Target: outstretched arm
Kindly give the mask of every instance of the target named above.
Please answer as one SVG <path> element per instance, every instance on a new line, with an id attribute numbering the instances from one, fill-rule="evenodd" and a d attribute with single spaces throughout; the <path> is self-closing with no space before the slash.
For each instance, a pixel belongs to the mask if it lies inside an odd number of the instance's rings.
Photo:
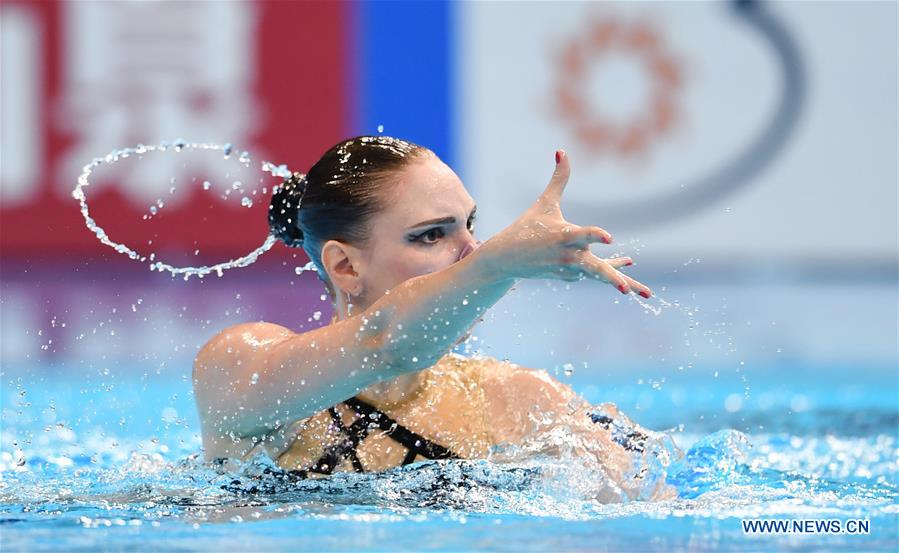
<path id="1" fill-rule="evenodd" d="M 593 242 L 611 243 L 611 234 L 598 227 L 581 227 L 565 221 L 558 206 L 570 172 L 567 156 L 558 151 L 556 169 L 544 193 L 522 216 L 470 255 L 440 271 L 407 280 L 386 293 L 361 314 L 299 335 L 281 326 L 257 322 L 231 327 L 212 339 L 201 350 L 194 363 L 194 387 L 203 426 L 203 437 L 208 456 L 241 455 L 246 448 L 288 421 L 302 419 L 354 395 L 377 382 L 430 367 L 454 345 L 477 320 L 521 278 L 546 278 L 572 281 L 590 278 L 614 284 L 623 294 L 635 289 L 648 298 L 650 289 L 615 269 L 630 264 L 630 258 L 600 259 L 588 250 Z"/>
<path id="2" fill-rule="evenodd" d="M 241 456 L 262 437 L 286 423 L 307 417 L 358 393 L 375 383 L 432 366 L 478 319 L 510 289 L 514 281 L 499 271 L 489 254 L 477 251 L 443 270 L 408 280 L 394 288 L 359 315 L 299 335 L 282 326 L 266 323 L 249 323 L 228 328 L 208 342 L 201 350 L 194 363 L 194 388 L 203 427 L 204 446 L 208 456 Z"/>

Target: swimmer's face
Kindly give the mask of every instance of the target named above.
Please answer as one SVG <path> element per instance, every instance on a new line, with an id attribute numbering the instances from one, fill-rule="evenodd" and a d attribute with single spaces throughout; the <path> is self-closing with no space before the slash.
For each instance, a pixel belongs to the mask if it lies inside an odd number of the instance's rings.
<path id="1" fill-rule="evenodd" d="M 384 188 L 386 208 L 371 217 L 370 237 L 359 275 L 364 285 L 365 303 L 372 303 L 387 291 L 408 279 L 438 271 L 458 261 L 461 252 L 468 253 L 478 245 L 474 233 L 475 201 L 468 193 L 459 177 L 435 155 L 428 155 L 413 162 L 395 174 Z"/>

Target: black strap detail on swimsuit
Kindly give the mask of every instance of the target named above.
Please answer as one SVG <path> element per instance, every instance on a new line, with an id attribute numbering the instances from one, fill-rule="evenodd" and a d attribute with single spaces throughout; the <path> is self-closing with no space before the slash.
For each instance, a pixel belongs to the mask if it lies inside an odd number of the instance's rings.
<path id="1" fill-rule="evenodd" d="M 429 459 L 459 459 L 460 457 L 445 447 L 435 443 L 420 435 L 400 425 L 396 421 L 366 402 L 354 397 L 343 402 L 363 417 L 356 422 L 367 420 L 374 423 L 390 437 L 406 448 L 408 452 L 403 462 L 404 465 L 412 463 L 417 455 L 421 455 Z"/>
<path id="2" fill-rule="evenodd" d="M 628 450 L 643 453 L 645 448 L 644 445 L 649 436 L 639 431 L 631 431 L 624 434 L 618 426 L 613 427 L 614 420 L 607 416 L 596 413 L 591 413 L 590 416 L 593 423 L 599 424 L 605 428 L 612 431 L 613 442 L 614 441 Z"/>
<path id="3" fill-rule="evenodd" d="M 320 459 L 310 468 L 305 470 L 291 471 L 291 473 L 304 477 L 310 472 L 322 474 L 332 474 L 337 465 L 345 458 L 350 460 L 356 472 L 366 472 L 356 452 L 357 447 L 368 435 L 372 429 L 378 428 L 408 450 L 402 465 L 412 464 L 417 456 L 421 455 L 428 459 L 457 459 L 461 458 L 450 450 L 400 425 L 393 419 L 373 406 L 357 398 L 353 397 L 343 402 L 361 416 L 348 427 L 344 424 L 341 416 L 334 407 L 328 409 L 331 418 L 344 435 L 344 439 L 328 447 Z"/>

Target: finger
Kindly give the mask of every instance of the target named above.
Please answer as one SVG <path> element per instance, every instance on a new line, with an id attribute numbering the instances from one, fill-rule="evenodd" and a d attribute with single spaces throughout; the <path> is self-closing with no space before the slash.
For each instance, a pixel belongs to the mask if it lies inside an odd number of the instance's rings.
<path id="1" fill-rule="evenodd" d="M 633 260 L 629 257 L 620 257 L 616 258 L 607 258 L 606 260 L 610 265 L 616 269 L 623 267 L 629 266 L 633 265 Z"/>
<path id="2" fill-rule="evenodd" d="M 556 166 L 550 181 L 541 198 L 552 203 L 559 203 L 563 192 L 567 184 L 570 174 L 570 167 L 568 157 L 562 149 L 556 151 Z"/>
<path id="3" fill-rule="evenodd" d="M 581 227 L 571 233 L 571 238 L 566 244 L 576 246 L 580 248 L 586 248 L 592 243 L 600 243 L 611 244 L 613 240 L 612 235 L 604 229 L 594 226 Z"/>
<path id="4" fill-rule="evenodd" d="M 630 293 L 631 289 L 626 277 L 610 265 L 607 261 L 590 254 L 583 257 L 581 264 L 582 268 L 586 271 L 589 276 L 602 280 L 611 284 L 624 294 Z"/>
<path id="5" fill-rule="evenodd" d="M 648 299 L 653 295 L 650 288 L 641 283 L 626 275 L 622 275 L 627 282 L 631 289 L 636 292 L 641 296 Z"/>

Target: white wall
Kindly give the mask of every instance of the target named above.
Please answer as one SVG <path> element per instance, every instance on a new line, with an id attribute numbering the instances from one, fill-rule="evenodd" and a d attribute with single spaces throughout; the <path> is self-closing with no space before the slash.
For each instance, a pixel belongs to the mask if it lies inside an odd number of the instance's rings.
<path id="1" fill-rule="evenodd" d="M 766 6 L 798 47 L 806 85 L 798 121 L 789 141 L 755 178 L 721 200 L 703 205 L 697 211 L 633 225 L 610 210 L 612 206 L 643 216 L 641 204 L 668 193 L 689 192 L 689 184 L 742 152 L 769 123 L 783 85 L 771 43 L 737 17 L 727 3 L 530 3 L 472 2 L 459 4 L 458 89 L 462 119 L 459 131 L 460 173 L 480 203 L 481 229 L 489 235 L 513 220 L 542 192 L 553 169 L 553 149 L 563 147 L 571 154 L 573 173 L 562 207 L 574 223 L 605 225 L 620 241 L 639 240 L 644 254 L 681 260 L 715 254 L 800 261 L 804 258 L 873 257 L 895 259 L 897 248 L 897 56 L 895 3 L 807 2 L 774 3 Z M 652 135 L 641 155 L 629 156 L 606 150 L 591 151 L 575 136 L 574 125 L 555 110 L 556 88 L 566 81 L 557 53 L 591 29 L 591 21 L 616 23 L 625 29 L 644 19 L 650 21 L 660 41 L 659 54 L 675 60 L 682 82 L 669 96 L 679 115 L 668 133 Z M 591 56 L 582 91 L 595 119 L 627 124 L 649 114 L 650 78 L 638 54 L 628 49 L 612 49 Z"/>
<path id="2" fill-rule="evenodd" d="M 859 367 L 897 364 L 897 4 L 885 2 L 767 2 L 764 8 L 797 47 L 799 64 L 798 117 L 785 144 L 757 166 L 757 174 L 720 199 L 667 209 L 652 202 L 690 192 L 690 185 L 742 154 L 769 124 L 786 87 L 775 47 L 726 2 L 542 3 L 467 2 L 458 4 L 458 94 L 460 99 L 459 172 L 479 203 L 480 231 L 485 238 L 507 225 L 538 197 L 552 172 L 554 148 L 568 150 L 574 171 L 561 208 L 574 223 L 602 225 L 616 236 L 617 245 L 593 248 L 600 256 L 633 255 L 638 263 L 626 271 L 651 286 L 658 296 L 647 303 L 659 307 L 661 298 L 698 308 L 700 326 L 690 330 L 689 316 L 672 308 L 650 316 L 635 301 L 622 300 L 612 287 L 587 282 L 553 292 L 545 282 L 523 282 L 518 292 L 504 299 L 478 333 L 495 355 L 534 365 L 589 361 L 604 371 L 634 365 L 679 366 L 692 361 L 713 365 L 850 362 Z M 560 85 L 578 91 L 589 108 L 582 119 L 626 125 L 652 114 L 653 77 L 643 64 L 646 52 L 627 47 L 586 49 L 584 76 L 579 80 L 563 68 L 560 53 L 576 40 L 588 45 L 589 32 L 611 23 L 630 30 L 641 21 L 657 36 L 656 54 L 676 65 L 680 83 L 661 92 L 678 114 L 669 130 L 652 134 L 637 154 L 589 146 L 575 134 L 578 122 L 566 117 L 557 106 Z"/>

